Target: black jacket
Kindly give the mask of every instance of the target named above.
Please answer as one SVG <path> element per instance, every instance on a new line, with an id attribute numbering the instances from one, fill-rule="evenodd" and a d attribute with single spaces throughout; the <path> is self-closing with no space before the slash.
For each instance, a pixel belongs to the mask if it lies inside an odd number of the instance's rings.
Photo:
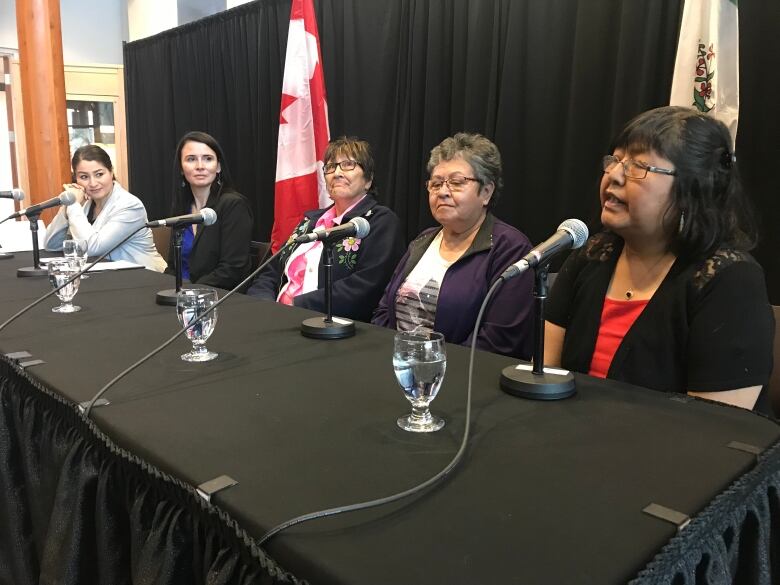
<path id="1" fill-rule="evenodd" d="M 393 211 L 377 203 L 373 196 L 368 195 L 343 218 L 342 225 L 355 217 L 362 216 L 370 222 L 370 232 L 360 243 L 356 251 L 345 251 L 339 242 L 334 245 L 333 288 L 332 307 L 334 315 L 368 322 L 397 263 L 404 251 L 404 244 L 400 230 L 400 222 Z M 287 280 L 283 269 L 296 246 L 291 246 L 270 263 L 254 280 L 247 294 L 267 300 L 275 300 Z M 295 297 L 293 305 L 325 313 L 325 272 L 323 255 L 319 266 L 318 277 L 318 289 Z M 313 231 L 317 221 L 328 209 L 317 209 L 305 213 L 303 219 L 296 228 L 293 235 L 297 236 Z"/>
<path id="2" fill-rule="evenodd" d="M 215 201 L 210 197 L 206 205 L 217 213 L 217 222 L 210 226 L 199 226 L 193 244 L 189 260 L 189 268 L 190 282 L 227 289 L 231 289 L 248 275 L 250 267 L 250 245 L 253 222 L 253 216 L 247 199 L 242 195 L 234 191 L 226 191 Z M 169 271 L 173 269 L 173 238 L 171 238 L 168 261 Z"/>

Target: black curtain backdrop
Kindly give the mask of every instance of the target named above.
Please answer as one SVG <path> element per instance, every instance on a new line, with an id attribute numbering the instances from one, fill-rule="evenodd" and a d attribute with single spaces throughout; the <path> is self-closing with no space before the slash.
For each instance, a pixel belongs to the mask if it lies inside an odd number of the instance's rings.
<path id="1" fill-rule="evenodd" d="M 402 218 L 408 240 L 432 222 L 423 185 L 429 150 L 445 137 L 461 130 L 482 132 L 496 141 L 503 155 L 505 188 L 496 214 L 525 232 L 534 243 L 547 237 L 565 217 L 581 217 L 597 230 L 599 162 L 616 130 L 636 113 L 668 103 L 682 6 L 682 0 L 315 0 L 328 95 L 331 135 L 358 135 L 374 146 L 380 198 Z M 256 239 L 268 240 L 273 220 L 273 198 L 280 97 L 290 6 L 290 0 L 261 0 L 125 46 L 130 189 L 145 202 L 150 218 L 168 215 L 176 140 L 188 130 L 198 129 L 213 133 L 221 143 L 238 187 L 254 203 Z M 780 34 L 780 2 L 740 0 L 741 106 L 737 151 L 742 175 L 762 220 L 762 242 L 755 254 L 766 270 L 771 300 L 780 305 L 780 261 L 775 255 L 780 239 L 771 219 L 778 215 L 778 189 L 771 170 L 780 158 L 778 100 L 780 77 L 772 74 L 777 52 L 772 43 Z"/>

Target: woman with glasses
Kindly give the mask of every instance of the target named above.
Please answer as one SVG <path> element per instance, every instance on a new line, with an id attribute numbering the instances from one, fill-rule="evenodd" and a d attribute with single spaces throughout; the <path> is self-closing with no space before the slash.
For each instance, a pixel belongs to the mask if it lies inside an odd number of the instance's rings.
<path id="1" fill-rule="evenodd" d="M 686 393 L 749 408 L 766 408 L 756 404 L 772 369 L 773 316 L 767 295 L 762 269 L 747 252 L 755 245 L 756 233 L 749 203 L 740 186 L 730 133 L 724 124 L 691 108 L 663 107 L 643 113 L 628 123 L 615 141 L 612 153 L 604 157 L 600 192 L 602 232 L 590 238 L 584 247 L 570 255 L 557 277 L 547 307 L 545 363 L 663 391 Z"/>
<path id="2" fill-rule="evenodd" d="M 173 215 L 184 215 L 198 212 L 205 207 L 213 209 L 217 215 L 217 222 L 210 226 L 193 225 L 183 228 L 182 263 L 182 277 L 192 283 L 232 289 L 247 276 L 250 268 L 249 252 L 253 222 L 253 216 L 248 200 L 234 189 L 222 148 L 215 138 L 205 132 L 193 131 L 184 135 L 178 144 L 174 164 L 174 182 Z M 173 266 L 173 237 L 169 252 L 169 271 Z"/>
<path id="3" fill-rule="evenodd" d="M 446 139 L 433 149 L 427 166 L 430 176 L 427 185 L 430 210 L 439 226 L 422 232 L 411 244 L 398 265 L 373 317 L 373 323 L 399 330 L 433 330 L 443 333 L 447 342 L 469 346 L 478 311 L 489 288 L 506 268 L 523 257 L 531 248 L 530 242 L 521 232 L 494 217 L 490 211 L 497 201 L 502 184 L 502 164 L 498 148 L 483 135 L 459 133 Z M 477 348 L 527 359 L 532 352 L 532 276 L 530 272 L 505 283 L 490 301 L 477 336 Z"/>
<path id="4" fill-rule="evenodd" d="M 398 218 L 392 210 L 377 203 L 372 193 L 374 174 L 374 164 L 369 143 L 356 138 L 342 137 L 329 143 L 325 152 L 323 169 L 327 190 L 334 204 L 330 208 L 307 211 L 291 236 L 291 240 L 319 228 L 328 229 L 348 222 L 354 218 L 363 217 L 370 223 L 370 232 L 363 238 L 347 237 L 333 244 L 333 269 L 332 310 L 334 315 L 369 322 L 373 310 L 396 263 L 403 252 L 403 242 Z M 289 246 L 257 276 L 247 294 L 264 299 L 314 310 L 325 312 L 325 272 L 322 241 Z"/>

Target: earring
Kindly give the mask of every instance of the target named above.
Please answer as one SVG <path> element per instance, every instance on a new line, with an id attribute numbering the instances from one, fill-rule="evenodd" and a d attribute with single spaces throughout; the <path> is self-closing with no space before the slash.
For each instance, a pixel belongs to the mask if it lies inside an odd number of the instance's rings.
<path id="1" fill-rule="evenodd" d="M 184 175 L 181 175 L 181 186 L 182 188 L 186 187 L 186 182 L 184 178 Z"/>
<path id="2" fill-rule="evenodd" d="M 221 178 L 221 172 L 217 172 L 216 177 L 217 184 L 220 186 L 222 185 Z"/>
<path id="3" fill-rule="evenodd" d="M 683 230 L 685 225 L 685 220 L 684 211 L 681 211 L 679 223 L 678 228 L 678 233 L 682 233 Z"/>

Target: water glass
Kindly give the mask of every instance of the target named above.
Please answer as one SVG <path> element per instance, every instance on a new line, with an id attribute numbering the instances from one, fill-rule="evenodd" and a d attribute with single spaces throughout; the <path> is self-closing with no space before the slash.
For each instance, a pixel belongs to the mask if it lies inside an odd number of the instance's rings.
<path id="1" fill-rule="evenodd" d="M 73 257 L 78 259 L 81 265 L 81 269 L 83 269 L 87 262 L 88 256 L 88 244 L 86 240 L 73 238 L 74 239 L 67 239 L 63 241 L 63 255 L 66 257 Z M 90 278 L 86 274 L 81 277 L 83 279 Z"/>
<path id="2" fill-rule="evenodd" d="M 401 429 L 412 432 L 432 432 L 441 429 L 445 423 L 443 419 L 431 414 L 429 407 L 431 401 L 436 397 L 444 378 L 446 367 L 446 351 L 444 338 L 441 333 L 417 330 L 396 333 L 394 340 L 393 365 L 397 380 L 412 405 L 412 413 L 398 419 L 397 424 Z"/>
<path id="3" fill-rule="evenodd" d="M 217 309 L 213 310 L 196 324 L 191 326 L 189 324 L 200 317 L 218 301 L 218 295 L 216 289 L 204 288 L 193 288 L 191 289 L 182 289 L 177 296 L 177 316 L 182 327 L 187 327 L 186 335 L 192 343 L 193 347 L 191 351 L 180 356 L 182 360 L 192 362 L 210 361 L 218 357 L 217 353 L 209 351 L 204 345 L 212 333 L 217 323 Z"/>
<path id="4" fill-rule="evenodd" d="M 81 267 L 80 261 L 72 257 L 56 259 L 49 260 L 47 268 L 49 280 L 53 288 L 57 288 L 61 286 L 68 280 L 80 271 Z M 79 288 L 80 278 L 77 278 L 55 293 L 62 303 L 51 310 L 56 313 L 69 313 L 80 311 L 81 307 L 72 304 L 72 300 Z"/>

